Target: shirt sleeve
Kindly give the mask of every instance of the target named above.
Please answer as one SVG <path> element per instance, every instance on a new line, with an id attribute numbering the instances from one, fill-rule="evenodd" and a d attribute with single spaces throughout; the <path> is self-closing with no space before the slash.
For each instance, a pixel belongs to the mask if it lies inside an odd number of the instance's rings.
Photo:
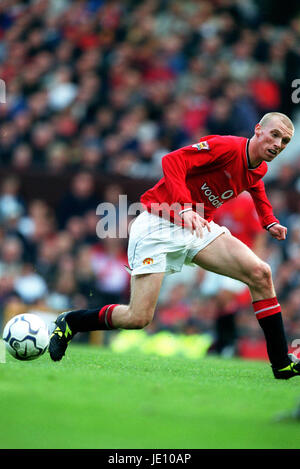
<path id="1" fill-rule="evenodd" d="M 261 179 L 259 182 L 247 190 L 252 197 L 260 222 L 263 227 L 267 229 L 271 225 L 279 222 L 279 220 L 274 216 L 273 211 L 271 204 L 268 199 L 266 194 L 264 182 Z"/>

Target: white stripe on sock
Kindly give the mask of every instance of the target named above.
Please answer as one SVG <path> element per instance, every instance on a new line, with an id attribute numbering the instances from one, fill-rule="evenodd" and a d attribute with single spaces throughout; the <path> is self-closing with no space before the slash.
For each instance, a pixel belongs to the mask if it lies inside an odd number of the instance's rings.
<path id="1" fill-rule="evenodd" d="M 275 308 L 281 305 L 278 303 L 275 305 L 270 307 L 264 308 L 260 310 L 255 312 L 256 315 L 259 313 Z"/>

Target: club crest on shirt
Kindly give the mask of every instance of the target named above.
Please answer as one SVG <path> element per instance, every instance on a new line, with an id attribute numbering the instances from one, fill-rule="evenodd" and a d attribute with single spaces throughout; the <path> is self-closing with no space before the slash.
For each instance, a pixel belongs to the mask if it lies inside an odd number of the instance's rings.
<path id="1" fill-rule="evenodd" d="M 197 148 L 198 151 L 203 150 L 208 150 L 210 149 L 209 145 L 207 141 L 202 141 L 198 143 L 192 145 L 192 147 Z"/>

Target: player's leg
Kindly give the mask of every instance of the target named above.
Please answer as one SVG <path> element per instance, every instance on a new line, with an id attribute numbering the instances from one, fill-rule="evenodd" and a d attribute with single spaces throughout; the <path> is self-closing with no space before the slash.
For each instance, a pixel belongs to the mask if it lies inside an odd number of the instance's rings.
<path id="1" fill-rule="evenodd" d="M 257 256 L 244 244 L 232 235 L 226 233 L 221 235 L 205 248 L 197 253 L 193 259 L 194 263 L 207 270 L 236 279 L 243 282 L 248 285 L 252 298 L 254 311 L 265 336 L 267 347 L 269 357 L 275 377 L 281 379 L 287 379 L 300 373 L 300 366 L 296 364 L 292 363 L 288 355 L 288 349 L 281 314 L 281 309 L 276 296 L 270 267 Z"/>
<path id="2" fill-rule="evenodd" d="M 129 305 L 106 305 L 101 308 L 86 310 L 78 310 L 66 312 L 59 315 L 56 321 L 56 327 L 51 337 L 49 345 L 49 352 L 52 360 L 57 361 L 61 359 L 64 355 L 68 344 L 77 332 L 84 332 L 96 330 L 125 329 L 140 329 L 145 327 L 152 321 L 164 274 L 165 273 L 151 273 L 147 274 L 131 276 L 131 295 Z"/>
<path id="3" fill-rule="evenodd" d="M 197 253 L 193 260 L 193 262 L 205 269 L 243 282 L 248 285 L 253 301 L 275 296 L 275 293 L 270 266 L 264 262 L 249 248 L 243 243 L 233 236 L 225 232 L 217 238 L 205 248 Z"/>
<path id="4" fill-rule="evenodd" d="M 113 328 L 132 329 L 140 329 L 145 327 L 152 321 L 159 294 L 162 282 L 164 277 L 164 273 L 150 273 L 152 274 L 136 275 L 131 277 L 131 294 L 129 306 L 122 305 L 118 305 L 113 309 L 111 317 L 111 324 Z"/>

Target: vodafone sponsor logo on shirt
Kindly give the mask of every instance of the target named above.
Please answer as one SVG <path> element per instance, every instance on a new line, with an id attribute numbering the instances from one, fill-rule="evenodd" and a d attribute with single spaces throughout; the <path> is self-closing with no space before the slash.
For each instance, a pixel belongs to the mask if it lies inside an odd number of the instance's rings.
<path id="1" fill-rule="evenodd" d="M 218 208 L 219 207 L 225 202 L 222 202 L 232 197 L 234 194 L 233 190 L 227 190 L 220 195 L 215 195 L 210 188 L 205 182 L 201 187 L 201 191 L 202 190 L 204 194 L 214 207 Z M 219 199 L 221 198 L 222 200 Z"/>

